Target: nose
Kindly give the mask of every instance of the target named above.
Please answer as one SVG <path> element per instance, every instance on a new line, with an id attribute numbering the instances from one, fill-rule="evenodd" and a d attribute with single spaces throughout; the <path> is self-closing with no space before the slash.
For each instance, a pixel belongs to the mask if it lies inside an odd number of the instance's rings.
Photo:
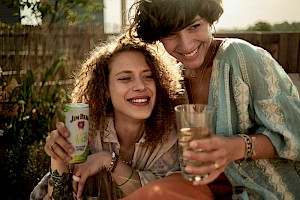
<path id="1" fill-rule="evenodd" d="M 183 32 L 179 32 L 178 35 L 179 41 L 178 39 L 180 48 L 183 53 L 189 53 L 193 51 L 194 50 L 193 47 L 193 43 L 191 38 L 188 34 Z"/>
<path id="2" fill-rule="evenodd" d="M 141 91 L 145 90 L 146 86 L 146 85 L 143 79 L 139 78 L 135 79 L 135 80 L 133 84 L 133 90 L 136 91 Z"/>

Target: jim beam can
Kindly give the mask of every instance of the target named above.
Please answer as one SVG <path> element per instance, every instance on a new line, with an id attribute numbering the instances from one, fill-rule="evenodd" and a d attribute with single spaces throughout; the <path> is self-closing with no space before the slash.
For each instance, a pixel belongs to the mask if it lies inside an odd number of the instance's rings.
<path id="1" fill-rule="evenodd" d="M 89 106 L 88 104 L 76 103 L 69 103 L 71 104 L 66 104 L 65 111 L 66 120 L 65 118 L 65 124 L 67 128 L 71 135 L 67 138 L 70 143 L 71 143 L 75 150 L 76 151 L 72 154 L 72 158 L 69 163 L 81 163 L 85 161 L 87 157 L 89 152 L 88 149 L 88 137 L 89 125 L 88 121 L 89 111 Z"/>

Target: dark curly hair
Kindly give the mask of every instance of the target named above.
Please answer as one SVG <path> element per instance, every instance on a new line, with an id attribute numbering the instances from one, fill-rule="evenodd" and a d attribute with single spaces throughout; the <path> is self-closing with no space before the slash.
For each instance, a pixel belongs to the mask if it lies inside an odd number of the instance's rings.
<path id="1" fill-rule="evenodd" d="M 144 42 L 153 43 L 161 38 L 165 37 L 171 34 L 181 30 L 190 25 L 193 19 L 198 15 L 208 21 L 212 25 L 216 21 L 218 21 L 223 12 L 222 0 L 140 0 L 134 3 L 130 9 L 130 13 L 134 13 L 134 18 L 129 28 L 131 37 L 141 38 Z"/>
<path id="2" fill-rule="evenodd" d="M 82 64 L 74 79 L 74 88 L 71 94 L 72 101 L 76 103 L 80 102 L 89 104 L 90 114 L 89 120 L 90 126 L 90 132 L 95 134 L 99 129 L 101 134 L 103 134 L 106 127 L 106 118 L 113 116 L 113 106 L 109 97 L 107 97 L 109 74 L 108 66 L 115 55 L 124 52 L 131 51 L 135 51 L 143 53 L 150 68 L 151 68 L 156 85 L 157 97 L 157 101 L 151 115 L 146 122 L 146 145 L 154 147 L 159 143 L 163 142 L 167 138 L 169 131 L 174 124 L 174 106 L 179 104 L 183 101 L 181 89 L 181 84 L 182 78 L 179 70 L 176 66 L 175 60 L 170 56 L 159 46 L 146 44 L 138 40 L 128 37 L 128 34 L 125 34 L 120 37 L 112 37 L 104 43 L 102 43 L 93 50 L 88 58 Z"/>

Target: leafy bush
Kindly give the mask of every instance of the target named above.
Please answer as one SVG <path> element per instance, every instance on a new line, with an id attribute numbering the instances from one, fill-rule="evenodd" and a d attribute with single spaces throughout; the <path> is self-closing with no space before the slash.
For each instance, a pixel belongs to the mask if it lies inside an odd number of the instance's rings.
<path id="1" fill-rule="evenodd" d="M 10 95 L 9 103 L 15 104 L 17 113 L 13 114 L 6 118 L 3 137 L 4 137 L 5 161 L 5 165 L 4 169 L 8 183 L 5 190 L 8 194 L 7 199 L 28 199 L 30 192 L 48 170 L 50 159 L 44 152 L 45 139 L 49 131 L 54 128 L 53 123 L 56 118 L 63 121 L 63 105 L 69 101 L 68 93 L 58 84 L 60 82 L 49 80 L 54 78 L 61 68 L 65 66 L 65 62 L 62 58 L 58 58 L 53 65 L 44 71 L 40 81 L 32 70 L 28 70 L 20 85 L 14 88 Z"/>

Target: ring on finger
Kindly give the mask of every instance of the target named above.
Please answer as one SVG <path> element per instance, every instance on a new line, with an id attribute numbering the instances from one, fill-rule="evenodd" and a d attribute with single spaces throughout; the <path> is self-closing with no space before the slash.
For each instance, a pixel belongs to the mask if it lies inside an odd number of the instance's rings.
<path id="1" fill-rule="evenodd" d="M 57 143 L 55 142 L 54 142 L 49 146 L 50 150 L 53 150 L 53 146 Z"/>
<path id="2" fill-rule="evenodd" d="M 79 182 L 80 181 L 80 177 L 79 177 L 75 175 L 73 175 L 72 178 L 74 181 Z"/>
<path id="3" fill-rule="evenodd" d="M 219 165 L 217 162 L 214 162 L 213 167 L 214 165 L 215 170 L 218 170 L 220 166 Z"/>

